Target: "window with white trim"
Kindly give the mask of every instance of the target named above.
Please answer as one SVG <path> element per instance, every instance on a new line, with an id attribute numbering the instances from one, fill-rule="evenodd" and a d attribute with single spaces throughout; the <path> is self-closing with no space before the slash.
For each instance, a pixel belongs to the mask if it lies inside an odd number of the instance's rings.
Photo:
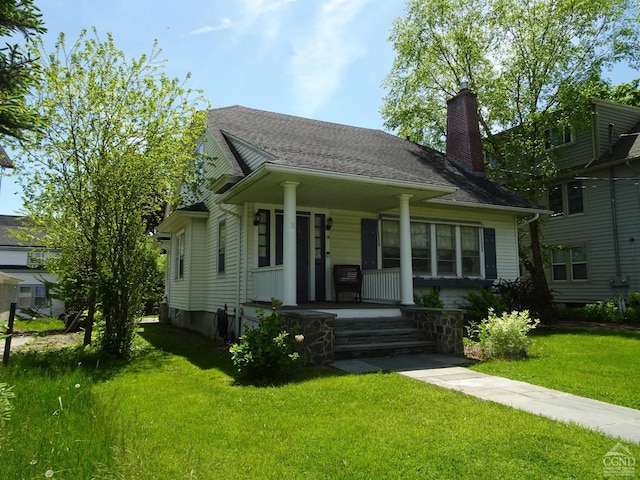
<path id="1" fill-rule="evenodd" d="M 33 250 L 28 252 L 28 265 L 31 267 L 36 267 L 43 266 L 45 262 L 45 252 L 41 250 Z"/>
<path id="2" fill-rule="evenodd" d="M 480 277 L 482 273 L 480 227 L 465 225 L 443 224 L 435 224 L 427 222 L 411 221 L 410 226 L 412 257 L 412 268 L 415 273 L 436 276 L 457 276 Z M 399 221 L 394 219 L 383 219 L 381 223 L 382 243 L 381 241 L 382 268 L 398 268 L 400 264 L 400 238 Z"/>
<path id="3" fill-rule="evenodd" d="M 564 248 L 558 248 L 553 250 L 552 255 L 552 280 L 561 282 L 568 281 L 583 281 L 588 280 L 588 272 L 587 251 L 586 246 L 575 246 Z"/>
<path id="4" fill-rule="evenodd" d="M 544 144 L 545 150 L 548 150 L 568 144 L 572 143 L 572 130 L 570 126 L 558 126 L 550 128 L 544 130 Z"/>
<path id="5" fill-rule="evenodd" d="M 580 214 L 584 213 L 584 186 L 581 180 L 578 179 L 561 184 L 550 186 L 548 190 L 548 201 L 549 209 L 553 212 L 552 217 L 568 216 Z"/>
<path id="6" fill-rule="evenodd" d="M 18 308 L 22 308 L 26 309 L 31 308 L 37 309 L 47 305 L 46 287 L 43 285 L 33 285 L 29 286 L 18 286 L 18 295 L 17 304 Z"/>
<path id="7" fill-rule="evenodd" d="M 184 272 L 185 250 L 185 232 L 180 232 L 176 237 L 175 262 L 175 278 L 180 279 L 184 278 Z"/>
<path id="8" fill-rule="evenodd" d="M 224 274 L 226 267 L 226 222 L 224 219 L 218 222 L 218 243 L 217 266 L 217 270 L 218 274 Z"/>

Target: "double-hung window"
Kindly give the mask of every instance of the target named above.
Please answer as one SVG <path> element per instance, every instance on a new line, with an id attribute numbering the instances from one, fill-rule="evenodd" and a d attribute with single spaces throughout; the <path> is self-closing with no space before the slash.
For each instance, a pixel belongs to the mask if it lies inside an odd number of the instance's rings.
<path id="1" fill-rule="evenodd" d="M 552 277 L 553 281 L 581 281 L 588 280 L 587 251 L 586 246 L 573 246 L 573 247 L 554 249 L 552 255 Z"/>
<path id="2" fill-rule="evenodd" d="M 544 145 L 546 150 L 572 143 L 572 129 L 568 126 L 559 126 L 544 130 Z"/>
<path id="3" fill-rule="evenodd" d="M 175 271 L 175 278 L 180 279 L 184 278 L 185 251 L 185 232 L 182 232 L 177 235 L 176 240 L 176 244 Z"/>
<path id="4" fill-rule="evenodd" d="M 480 277 L 482 273 L 480 228 L 474 226 L 432 223 L 412 221 L 410 225 L 412 268 L 415 273 L 436 276 L 459 276 Z M 382 243 L 381 247 L 382 259 L 382 268 L 396 268 L 400 266 L 400 239 L 399 220 L 385 219 L 381 223 Z"/>
<path id="5" fill-rule="evenodd" d="M 218 224 L 218 257 L 217 255 L 218 263 L 217 268 L 218 274 L 224 274 L 226 267 L 226 222 L 223 218 Z"/>
<path id="6" fill-rule="evenodd" d="M 553 212 L 551 217 L 558 217 L 566 215 L 575 215 L 584 213 L 584 186 L 582 180 L 574 180 L 569 182 L 551 186 L 548 190 L 548 199 L 549 209 Z"/>
<path id="7" fill-rule="evenodd" d="M 437 274 L 441 276 L 448 276 L 456 274 L 456 248 L 455 225 L 438 224 L 436 229 Z"/>
<path id="8" fill-rule="evenodd" d="M 258 267 L 264 267 L 270 265 L 270 210 L 259 210 L 256 217 L 257 221 L 258 247 Z"/>
<path id="9" fill-rule="evenodd" d="M 382 220 L 382 264 L 383 268 L 396 268 L 400 266 L 400 237 L 399 222 L 396 220 Z"/>

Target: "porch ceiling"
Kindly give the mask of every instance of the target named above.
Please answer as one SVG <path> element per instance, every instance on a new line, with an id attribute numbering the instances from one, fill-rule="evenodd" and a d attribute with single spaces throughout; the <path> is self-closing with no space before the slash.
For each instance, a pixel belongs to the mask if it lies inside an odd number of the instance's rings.
<path id="1" fill-rule="evenodd" d="M 419 183 L 391 181 L 377 178 L 354 175 L 344 175 L 301 169 L 283 169 L 265 166 L 240 182 L 222 196 L 221 202 L 240 205 L 246 202 L 280 204 L 284 203 L 284 190 L 281 185 L 284 182 L 298 182 L 297 193 L 297 205 L 318 208 L 366 211 L 375 213 L 399 207 L 398 196 L 402 194 L 413 195 L 409 203 L 417 203 L 456 191 L 452 187 Z"/>

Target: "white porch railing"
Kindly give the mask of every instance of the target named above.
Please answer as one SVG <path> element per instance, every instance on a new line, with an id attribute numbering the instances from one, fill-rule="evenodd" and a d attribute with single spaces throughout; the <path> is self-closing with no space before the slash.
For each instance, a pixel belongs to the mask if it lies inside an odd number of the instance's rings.
<path id="1" fill-rule="evenodd" d="M 258 301 L 270 302 L 272 298 L 283 299 L 284 279 L 283 269 L 282 266 L 277 266 L 273 267 L 265 267 L 252 270 L 253 282 L 253 294 L 249 297 L 253 300 Z"/>
<path id="2" fill-rule="evenodd" d="M 381 270 L 363 270 L 363 277 L 362 294 L 364 299 L 371 300 L 392 301 L 396 302 L 401 300 L 400 283 L 400 269 L 383 269 Z"/>

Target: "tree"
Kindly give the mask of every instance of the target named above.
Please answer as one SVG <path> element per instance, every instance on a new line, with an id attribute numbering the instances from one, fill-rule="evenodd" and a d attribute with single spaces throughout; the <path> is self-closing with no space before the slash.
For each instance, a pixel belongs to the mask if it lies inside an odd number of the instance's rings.
<path id="1" fill-rule="evenodd" d="M 640 43 L 638 7 L 634 0 L 431 0 L 410 0 L 406 17 L 396 20 L 390 39 L 396 51 L 393 67 L 385 82 L 388 91 L 382 110 L 386 126 L 416 141 L 442 147 L 446 121 L 446 100 L 456 94 L 462 81 L 466 80 L 478 96 L 481 128 L 485 139 L 485 149 L 492 159 L 489 173 L 515 191 L 534 201 L 540 201 L 549 180 L 557 170 L 554 160 L 545 150 L 544 130 L 551 126 L 579 123 L 585 116 L 592 85 L 600 83 L 602 70 L 612 64 L 626 61 L 633 67 L 639 66 L 635 54 Z M 522 260 L 532 276 L 541 304 L 550 304 L 552 299 L 544 273 L 538 221 L 529 223 L 531 250 L 522 254 Z"/>
<path id="2" fill-rule="evenodd" d="M 40 123 L 40 119 L 35 111 L 26 104 L 25 97 L 28 93 L 29 89 L 39 81 L 39 64 L 27 50 L 17 43 L 6 43 L 4 47 L 0 48 L 0 134 L 19 138 L 23 136 L 23 131 L 37 128 Z M 46 32 L 40 11 L 31 0 L 0 0 L 0 37 L 9 37 L 17 33 L 21 34 L 26 42 L 30 43 L 37 40 L 40 34 Z"/>
<path id="3" fill-rule="evenodd" d="M 59 249 L 60 254 L 47 265 L 60 276 L 63 284 L 81 293 L 88 310 L 84 344 L 90 343 L 95 305 L 100 302 L 105 322 L 104 347 L 120 355 L 127 355 L 134 335 L 135 316 L 139 313 L 152 276 L 150 269 L 155 267 L 150 250 L 154 248 L 149 221 L 166 202 L 176 203 L 177 188 L 194 180 L 196 173 L 196 142 L 204 129 L 205 112 L 197 108 L 201 98 L 199 93 L 185 88 L 184 82 L 164 76 L 156 41 L 150 54 L 130 61 L 116 48 L 111 34 L 102 41 L 94 28 L 92 37 L 85 30 L 68 52 L 63 33 L 59 37 L 54 53 L 47 55 L 41 43 L 37 50 L 43 59 L 44 82 L 34 90 L 32 101 L 36 110 L 48 122 L 42 129 L 28 136 L 18 144 L 22 159 L 16 166 L 25 194 L 25 209 L 34 227 L 47 233 L 41 241 L 45 246 Z"/>

